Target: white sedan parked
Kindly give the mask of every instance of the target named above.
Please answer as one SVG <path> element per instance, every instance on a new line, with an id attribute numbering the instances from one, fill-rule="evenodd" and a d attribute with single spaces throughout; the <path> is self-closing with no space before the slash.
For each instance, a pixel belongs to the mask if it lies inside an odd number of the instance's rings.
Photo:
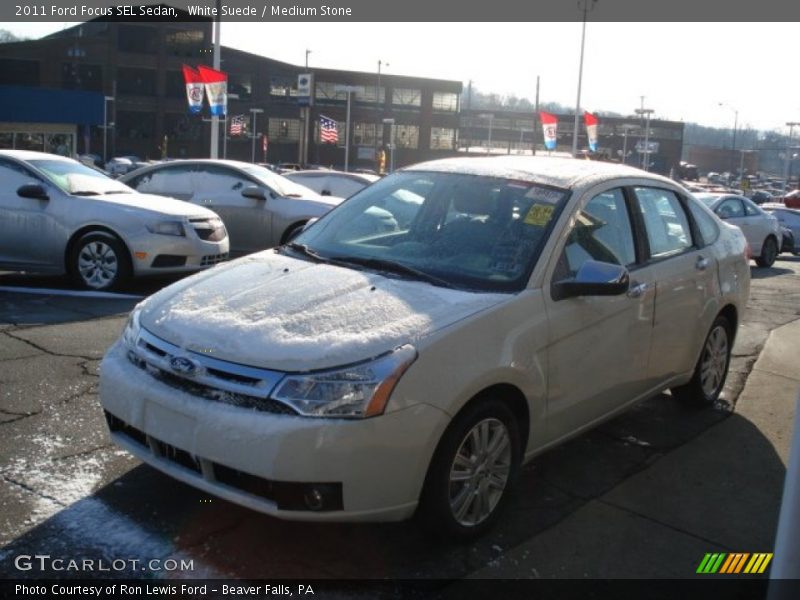
<path id="1" fill-rule="evenodd" d="M 294 182 L 307 187 L 322 195 L 347 198 L 381 178 L 375 175 L 327 170 L 305 170 L 303 171 L 287 172 L 283 176 Z"/>
<path id="2" fill-rule="evenodd" d="M 107 290 L 117 286 L 130 276 L 139 275 L 194 272 L 228 259 L 229 248 L 228 235 L 220 218 L 212 211 L 172 199 L 142 194 L 90 167 L 62 156 L 22 150 L 0 150 L 0 269 L 61 274 L 67 272 L 81 285 L 96 290 Z"/>
<path id="3" fill-rule="evenodd" d="M 549 157 L 490 157 L 433 161 L 398 171 L 351 197 L 283 247 L 256 254 L 161 290 L 134 309 L 120 339 L 103 358 L 99 391 L 113 441 L 153 466 L 202 490 L 281 518 L 336 521 L 401 520 L 417 512 L 430 528 L 460 539 L 480 534 L 496 520 L 525 461 L 667 388 L 680 401 L 712 404 L 723 388 L 735 335 L 749 293 L 750 275 L 743 232 L 724 223 L 673 181 L 624 166 Z M 398 195 L 420 198 L 402 207 L 415 213 L 387 230 L 378 219 L 372 231 L 350 226 L 375 209 L 390 212 Z"/>
<path id="4" fill-rule="evenodd" d="M 767 213 L 749 199 L 743 196 L 727 194 L 699 193 L 694 196 L 704 203 L 722 219 L 740 228 L 745 236 L 758 266 L 763 267 L 772 267 L 781 249 L 782 235 L 778 220 L 773 216 Z"/>

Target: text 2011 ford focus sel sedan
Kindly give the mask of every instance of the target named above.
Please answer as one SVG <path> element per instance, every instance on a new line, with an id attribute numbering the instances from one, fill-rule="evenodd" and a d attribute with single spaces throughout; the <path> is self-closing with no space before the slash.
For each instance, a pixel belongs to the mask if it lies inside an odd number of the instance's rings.
<path id="1" fill-rule="evenodd" d="M 498 517 L 524 461 L 664 389 L 685 401 L 714 402 L 723 387 L 732 346 L 751 283 L 742 231 L 724 223 L 672 181 L 627 167 L 571 159 L 506 157 L 439 160 L 404 169 L 359 192 L 283 247 L 253 255 L 167 287 L 138 306 L 102 364 L 100 393 L 113 439 L 141 459 L 176 478 L 221 497 L 282 518 L 312 520 L 400 520 L 417 513 L 431 528 L 463 539 L 482 532 Z M 395 219 L 392 227 L 364 215 L 390 209 L 398 192 L 420 198 L 411 219 Z"/>

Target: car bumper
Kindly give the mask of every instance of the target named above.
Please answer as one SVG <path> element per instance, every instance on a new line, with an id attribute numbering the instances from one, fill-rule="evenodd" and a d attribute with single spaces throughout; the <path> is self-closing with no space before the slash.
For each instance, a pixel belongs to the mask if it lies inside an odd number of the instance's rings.
<path id="1" fill-rule="evenodd" d="M 148 275 L 192 272 L 211 267 L 228 259 L 229 255 L 229 238 L 214 242 L 201 240 L 191 231 L 186 237 L 147 234 L 128 241 L 135 275 Z"/>
<path id="2" fill-rule="evenodd" d="M 108 351 L 101 366 L 100 399 L 111 425 L 113 441 L 150 465 L 190 485 L 249 508 L 284 519 L 315 521 L 394 521 L 410 517 L 415 510 L 431 456 L 450 417 L 425 403 L 373 418 L 356 420 L 309 418 L 259 412 L 202 399 L 161 382 L 131 363 L 120 341 Z M 230 478 L 221 477 L 222 470 L 242 472 L 246 478 L 264 480 L 268 485 L 339 486 L 342 505 L 332 510 L 286 509 L 276 499 L 252 492 L 253 486 L 230 485 Z"/>

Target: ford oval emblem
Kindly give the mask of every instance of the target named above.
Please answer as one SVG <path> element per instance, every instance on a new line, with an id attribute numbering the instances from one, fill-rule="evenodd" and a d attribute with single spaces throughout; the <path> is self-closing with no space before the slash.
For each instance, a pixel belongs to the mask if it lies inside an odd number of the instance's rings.
<path id="1" fill-rule="evenodd" d="M 176 356 L 170 359 L 169 364 L 172 371 L 180 375 L 188 377 L 192 377 L 198 373 L 200 366 L 197 362 L 188 358 L 181 356 Z"/>

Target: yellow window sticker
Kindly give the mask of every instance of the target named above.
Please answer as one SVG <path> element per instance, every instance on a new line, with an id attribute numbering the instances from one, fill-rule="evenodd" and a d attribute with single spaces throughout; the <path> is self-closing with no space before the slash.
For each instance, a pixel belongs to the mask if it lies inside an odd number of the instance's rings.
<path id="1" fill-rule="evenodd" d="M 524 219 L 525 224 L 542 227 L 546 225 L 551 218 L 554 211 L 554 206 L 535 203 L 530 209 Z"/>

